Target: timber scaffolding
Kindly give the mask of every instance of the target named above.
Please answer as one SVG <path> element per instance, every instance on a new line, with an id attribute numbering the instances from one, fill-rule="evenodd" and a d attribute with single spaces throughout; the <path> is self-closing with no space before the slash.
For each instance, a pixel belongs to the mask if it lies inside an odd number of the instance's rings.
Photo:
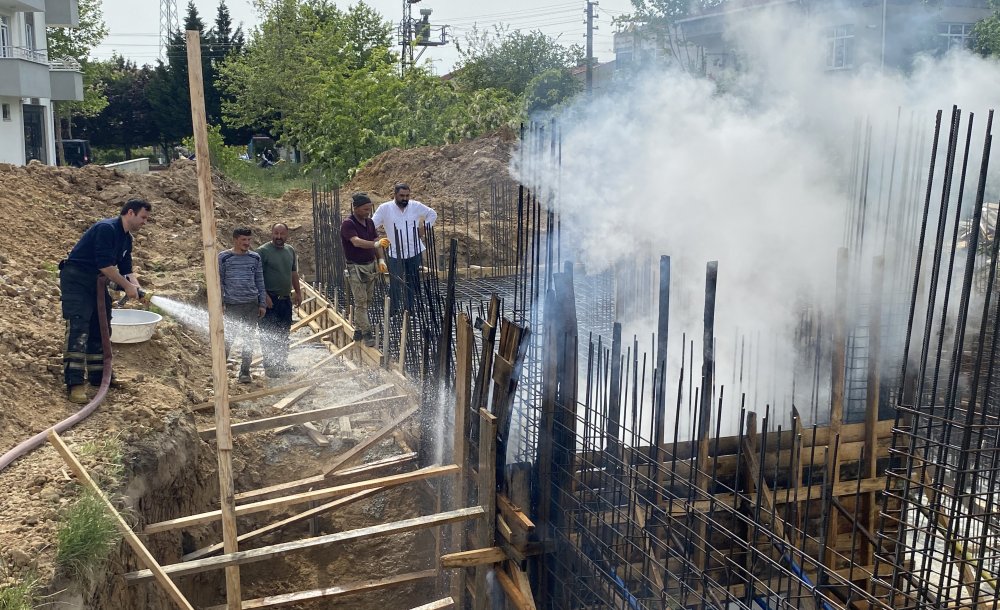
<path id="1" fill-rule="evenodd" d="M 837 256 L 834 300 L 808 302 L 795 321 L 795 354 L 760 356 L 769 329 L 733 338 L 730 363 L 723 363 L 714 321 L 718 263 L 707 263 L 700 359 L 688 334 L 667 367 L 671 280 L 669 256 L 591 273 L 573 262 L 572 238 L 561 226 L 556 187 L 561 145 L 556 125 L 531 125 L 522 132 L 521 173 L 527 185 L 493 184 L 483 198 L 488 202 L 463 228 L 459 210 L 439 233 L 449 239 L 448 255 L 439 254 L 431 231 L 421 281 L 425 308 L 440 313 L 442 321 L 389 318 L 382 364 L 415 372 L 424 385 L 422 448 L 433 443 L 465 467 L 463 477 L 441 495 L 443 504 L 480 504 L 488 514 L 485 524 L 442 540 L 442 550 L 460 553 L 444 567 L 489 563 L 510 607 L 581 608 L 973 608 L 996 605 L 1000 516 L 994 505 L 1000 426 L 997 392 L 991 389 L 996 328 L 994 216 L 983 221 L 991 126 L 986 127 L 982 155 L 975 150 L 973 120 L 956 110 L 942 134 L 940 113 L 930 148 L 920 117 L 899 118 L 875 138 L 871 122 L 858 122 L 842 248 Z M 351 303 L 338 257 L 341 210 L 336 190 L 316 189 L 314 199 L 321 290 L 347 320 Z M 488 608 L 486 571 L 480 567 L 453 577 L 451 596 L 460 607 Z M 637 337 L 623 338 L 622 320 L 655 317 L 656 331 L 645 354 Z M 767 369 L 771 359 L 787 363 L 782 373 Z M 731 367 L 734 391 L 726 387 L 725 364 Z M 967 191 L 976 191 L 973 205 L 961 204 Z"/>

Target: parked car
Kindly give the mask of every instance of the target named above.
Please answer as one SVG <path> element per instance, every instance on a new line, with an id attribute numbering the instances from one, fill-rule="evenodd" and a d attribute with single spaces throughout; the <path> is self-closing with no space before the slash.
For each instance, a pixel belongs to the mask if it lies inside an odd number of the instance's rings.
<path id="1" fill-rule="evenodd" d="M 64 165 L 76 167 L 80 167 L 89 164 L 93 161 L 93 157 L 90 145 L 89 140 L 74 139 L 62 140 L 65 161 Z"/>

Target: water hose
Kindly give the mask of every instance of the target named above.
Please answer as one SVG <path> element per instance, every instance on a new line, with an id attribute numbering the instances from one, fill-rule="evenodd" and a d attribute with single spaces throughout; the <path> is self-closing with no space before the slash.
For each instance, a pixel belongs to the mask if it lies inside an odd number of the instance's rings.
<path id="1" fill-rule="evenodd" d="M 75 414 L 63 420 L 50 428 L 58 433 L 62 433 L 82 421 L 94 412 L 105 397 L 110 386 L 112 371 L 112 355 L 109 324 L 105 301 L 106 295 L 107 278 L 103 274 L 99 274 L 96 284 L 96 292 L 97 310 L 101 332 L 102 347 L 104 356 L 102 380 L 98 391 L 94 398 Z M 20 457 L 46 442 L 49 428 L 21 443 L 0 457 L 0 471 L 4 470 L 7 466 Z"/>

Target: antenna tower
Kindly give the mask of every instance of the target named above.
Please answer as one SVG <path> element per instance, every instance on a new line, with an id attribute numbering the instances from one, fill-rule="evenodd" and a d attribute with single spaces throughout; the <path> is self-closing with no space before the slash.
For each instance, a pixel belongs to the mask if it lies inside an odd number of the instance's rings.
<path id="1" fill-rule="evenodd" d="M 167 60 L 167 51 L 170 41 L 170 37 L 172 33 L 179 30 L 179 18 L 177 4 L 177 0 L 160 0 L 159 41 L 159 57 L 165 64 Z"/>

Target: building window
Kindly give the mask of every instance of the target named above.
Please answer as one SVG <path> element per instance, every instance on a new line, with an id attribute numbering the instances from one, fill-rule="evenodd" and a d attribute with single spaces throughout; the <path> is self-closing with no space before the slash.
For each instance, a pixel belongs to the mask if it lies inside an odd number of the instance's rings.
<path id="1" fill-rule="evenodd" d="M 25 13 L 25 41 L 26 39 L 25 47 L 31 51 L 35 51 L 37 49 L 37 45 L 35 37 L 35 32 L 34 13 Z"/>
<path id="2" fill-rule="evenodd" d="M 838 70 L 849 69 L 853 67 L 854 43 L 854 26 L 849 24 L 825 28 L 825 34 L 827 46 L 826 68 L 830 70 Z"/>
<path id="3" fill-rule="evenodd" d="M 974 24 L 968 23 L 940 23 L 938 26 L 938 34 L 942 39 L 941 43 L 942 50 L 947 51 L 954 49 L 966 49 L 971 48 L 973 37 L 973 30 Z"/>
<path id="4" fill-rule="evenodd" d="M 2 103 L 4 104 L 0 104 L 0 115 L 2 115 L 2 121 L 12 121 L 11 113 L 11 109 L 10 104 L 6 103 Z"/>
<path id="5" fill-rule="evenodd" d="M 11 57 L 12 55 L 12 43 L 10 33 L 10 17 L 4 15 L 0 15 L 0 58 Z"/>

